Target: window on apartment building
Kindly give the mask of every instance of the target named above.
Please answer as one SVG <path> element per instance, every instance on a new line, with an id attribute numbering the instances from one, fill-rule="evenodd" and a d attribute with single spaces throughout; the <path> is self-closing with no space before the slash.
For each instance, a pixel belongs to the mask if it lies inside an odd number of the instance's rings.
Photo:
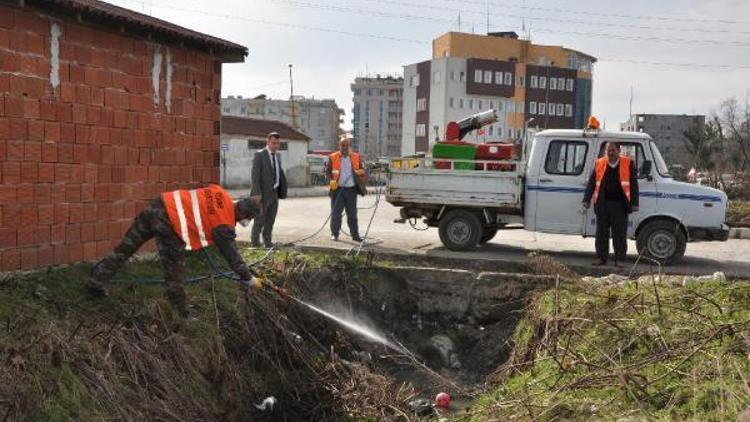
<path id="1" fill-rule="evenodd" d="M 450 98 L 449 99 L 449 107 L 452 108 L 454 107 L 454 98 L 452 97 Z"/>
<path id="2" fill-rule="evenodd" d="M 436 84 L 441 82 L 441 75 L 440 71 L 437 71 L 433 72 L 433 83 L 435 83 Z"/>
<path id="3" fill-rule="evenodd" d="M 546 113 L 546 103 L 539 103 L 538 106 L 538 114 L 541 115 L 545 115 Z"/>
<path id="4" fill-rule="evenodd" d="M 241 114 L 246 114 L 247 110 L 247 108 L 245 107 L 241 107 Z"/>
<path id="5" fill-rule="evenodd" d="M 549 81 L 549 89 L 552 90 L 556 90 L 557 88 L 557 79 L 552 77 Z"/>
<path id="6" fill-rule="evenodd" d="M 229 107 L 224 107 L 223 110 L 224 113 L 230 113 L 230 111 L 231 111 Z"/>
<path id="7" fill-rule="evenodd" d="M 499 101 L 497 105 L 498 106 L 497 111 L 503 111 L 504 107 L 504 103 L 501 101 Z"/>
<path id="8" fill-rule="evenodd" d="M 565 78 L 561 77 L 559 78 L 558 79 L 558 89 L 562 91 L 565 89 Z"/>
<path id="9" fill-rule="evenodd" d="M 426 98 L 419 98 L 417 101 L 417 110 L 418 112 L 425 111 L 427 108 Z"/>
<path id="10" fill-rule="evenodd" d="M 495 84 L 502 85 L 503 83 L 503 72 L 495 72 L 495 78 L 494 80 Z"/>
<path id="11" fill-rule="evenodd" d="M 538 86 L 538 79 L 537 75 L 531 75 L 530 78 L 530 87 L 533 88 L 537 88 Z"/>
<path id="12" fill-rule="evenodd" d="M 556 116 L 556 108 L 554 103 L 549 103 L 547 107 L 548 115 L 551 116 Z"/>
<path id="13" fill-rule="evenodd" d="M 540 76 L 539 79 L 539 88 L 542 89 L 546 89 L 546 77 L 542 76 Z"/>
<path id="14" fill-rule="evenodd" d="M 361 89 L 358 88 L 353 90 L 354 91 L 354 95 L 361 95 Z"/>
<path id="15" fill-rule="evenodd" d="M 505 72 L 504 75 L 504 81 L 505 85 L 512 85 L 513 81 L 513 77 L 511 72 Z"/>
<path id="16" fill-rule="evenodd" d="M 491 124 L 488 129 L 488 132 L 489 136 L 493 136 L 493 128 L 494 128 Z"/>
<path id="17" fill-rule="evenodd" d="M 562 104 L 558 103 L 556 107 L 557 107 L 557 115 L 559 116 L 563 116 L 564 112 L 564 104 Z"/>
<path id="18" fill-rule="evenodd" d="M 482 70 L 478 69 L 475 70 L 474 82 L 477 83 L 481 83 L 482 81 L 483 74 Z"/>
<path id="19" fill-rule="evenodd" d="M 474 101 L 473 99 L 469 99 L 468 102 L 468 107 L 469 109 L 473 109 L 474 107 Z"/>
<path id="20" fill-rule="evenodd" d="M 568 92 L 569 91 L 572 92 L 574 88 L 574 80 L 570 78 L 568 78 L 567 80 L 567 84 L 566 88 Z"/>
<path id="21" fill-rule="evenodd" d="M 508 138 L 512 138 L 513 136 L 513 130 L 512 128 L 508 128 Z"/>
<path id="22" fill-rule="evenodd" d="M 522 87 L 525 87 L 525 76 L 519 76 L 518 81 L 518 85 Z"/>
<path id="23" fill-rule="evenodd" d="M 515 102 L 515 109 L 516 113 L 524 113 L 525 105 L 526 104 L 522 101 L 520 102 Z"/>
<path id="24" fill-rule="evenodd" d="M 421 137 L 426 136 L 426 125 L 424 124 L 417 124 L 416 127 L 416 136 L 420 136 Z"/>
<path id="25" fill-rule="evenodd" d="M 466 77 L 465 72 L 461 71 L 459 76 L 460 82 L 464 82 L 466 81 Z"/>
<path id="26" fill-rule="evenodd" d="M 451 70 L 450 73 L 450 79 L 451 81 L 455 81 L 455 71 Z"/>
<path id="27" fill-rule="evenodd" d="M 459 108 L 463 109 L 464 107 L 464 99 L 462 98 L 460 99 L 459 100 Z"/>
<path id="28" fill-rule="evenodd" d="M 482 100 L 478 100 L 478 109 L 482 110 L 483 108 L 483 102 Z"/>
<path id="29" fill-rule="evenodd" d="M 484 83 L 489 84 L 493 83 L 492 82 L 492 71 L 490 70 L 485 70 L 484 73 Z"/>
<path id="30" fill-rule="evenodd" d="M 415 87 L 419 86 L 419 76 L 418 74 L 416 75 L 412 75 L 410 78 L 410 87 Z M 368 95 L 370 95 L 369 92 Z"/>
<path id="31" fill-rule="evenodd" d="M 568 117 L 572 117 L 572 105 L 570 104 L 566 104 L 565 107 L 565 116 Z"/>
<path id="32" fill-rule="evenodd" d="M 537 104 L 535 101 L 531 101 L 530 103 L 529 101 L 529 113 L 532 114 L 536 114 L 537 110 Z"/>

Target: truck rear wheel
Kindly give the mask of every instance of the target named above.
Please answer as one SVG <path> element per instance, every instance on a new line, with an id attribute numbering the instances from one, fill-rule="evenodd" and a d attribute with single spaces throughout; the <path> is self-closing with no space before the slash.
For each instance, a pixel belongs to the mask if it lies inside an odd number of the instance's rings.
<path id="1" fill-rule="evenodd" d="M 483 230 L 479 243 L 480 244 L 484 244 L 488 242 L 493 239 L 496 234 L 497 234 L 498 230 L 497 228 L 491 228 L 485 227 Z"/>
<path id="2" fill-rule="evenodd" d="M 454 210 L 447 213 L 444 217 L 440 219 L 439 228 L 439 236 L 442 243 L 449 249 L 455 251 L 463 251 L 475 247 L 479 242 L 482 236 L 482 225 L 478 217 L 474 214 L 465 210 Z"/>
<path id="3" fill-rule="evenodd" d="M 648 223 L 639 233 L 636 239 L 636 244 L 639 255 L 647 257 L 657 261 L 664 265 L 670 265 L 675 263 L 683 257 L 686 249 L 686 238 L 684 233 L 677 223 L 664 220 L 656 220 Z"/>

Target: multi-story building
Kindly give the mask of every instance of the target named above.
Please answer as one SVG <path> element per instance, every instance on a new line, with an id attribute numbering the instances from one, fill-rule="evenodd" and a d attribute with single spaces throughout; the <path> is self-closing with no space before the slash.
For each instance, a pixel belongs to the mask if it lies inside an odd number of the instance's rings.
<path id="1" fill-rule="evenodd" d="M 336 148 L 338 138 L 341 133 L 340 125 L 343 121 L 345 111 L 337 106 L 334 99 L 319 99 L 296 96 L 291 100 L 277 99 L 269 99 L 264 94 L 250 99 L 239 96 L 229 96 L 221 101 L 223 115 L 248 117 L 267 120 L 279 121 L 287 124 L 311 138 L 309 145 L 311 150 L 332 150 Z"/>
<path id="2" fill-rule="evenodd" d="M 621 130 L 628 131 L 644 132 L 650 135 L 656 143 L 666 162 L 670 165 L 679 164 L 687 168 L 693 167 L 693 159 L 686 146 L 686 139 L 683 133 L 697 130 L 702 131 L 705 124 L 705 115 L 642 114 L 633 114 L 627 122 L 621 124 Z"/>
<path id="3" fill-rule="evenodd" d="M 538 45 L 519 38 L 515 32 L 502 32 L 483 35 L 449 32 L 433 40 L 432 60 L 404 66 L 404 109 L 402 139 L 402 153 L 406 155 L 428 151 L 431 142 L 441 139 L 447 123 L 489 109 L 496 109 L 499 118 L 498 122 L 467 137 L 468 141 L 512 141 L 522 138 L 526 127 L 551 128 L 582 128 L 591 111 L 593 57 L 565 47 Z"/>
<path id="4" fill-rule="evenodd" d="M 373 77 L 357 77 L 351 85 L 353 96 L 352 122 L 353 126 L 352 134 L 355 149 L 368 158 L 373 158 L 385 156 L 396 157 L 401 155 L 402 120 L 403 114 L 403 77 L 398 77 L 377 75 Z"/>

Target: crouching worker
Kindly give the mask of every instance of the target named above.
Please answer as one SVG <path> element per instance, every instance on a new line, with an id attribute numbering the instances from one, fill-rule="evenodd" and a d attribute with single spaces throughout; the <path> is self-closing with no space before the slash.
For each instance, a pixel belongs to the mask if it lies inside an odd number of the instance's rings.
<path id="1" fill-rule="evenodd" d="M 203 188 L 166 192 L 149 203 L 147 207 L 136 216 L 133 223 L 118 246 L 93 268 L 87 289 L 90 296 L 102 297 L 107 295 L 106 284 L 130 257 L 148 240 L 155 239 L 164 273 L 168 298 L 181 314 L 186 315 L 186 295 L 182 284 L 185 268 L 186 251 L 197 251 L 207 246 L 215 244 L 234 272 L 239 276 L 246 287 L 260 288 L 261 282 L 255 279 L 239 253 L 236 243 L 235 223 L 244 225 L 260 213 L 260 198 L 241 199 L 235 204 L 227 191 L 216 185 L 211 185 Z"/>

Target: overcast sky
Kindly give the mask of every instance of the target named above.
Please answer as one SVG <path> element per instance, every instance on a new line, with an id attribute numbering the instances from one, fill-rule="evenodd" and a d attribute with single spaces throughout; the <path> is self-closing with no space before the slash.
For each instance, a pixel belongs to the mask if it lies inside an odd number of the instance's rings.
<path id="1" fill-rule="evenodd" d="M 351 128 L 352 95 L 349 85 L 355 77 L 366 73 L 401 74 L 402 66 L 431 58 L 431 39 L 446 32 L 457 30 L 460 10 L 462 32 L 486 33 L 488 10 L 490 31 L 514 30 L 520 33 L 524 21 L 534 43 L 566 46 L 600 58 L 594 69 L 593 111 L 611 130 L 627 119 L 631 86 L 634 91 L 633 112 L 638 113 L 708 113 L 729 97 L 744 97 L 750 88 L 750 2 L 741 0 L 650 0 L 610 1 L 576 0 L 560 1 L 538 0 L 145 0 L 108 0 L 112 3 L 247 46 L 250 51 L 245 63 L 224 65 L 223 94 L 251 97 L 263 93 L 275 98 L 289 97 L 288 64 L 294 64 L 295 94 L 318 98 L 334 98 L 347 114 L 345 127 Z"/>

